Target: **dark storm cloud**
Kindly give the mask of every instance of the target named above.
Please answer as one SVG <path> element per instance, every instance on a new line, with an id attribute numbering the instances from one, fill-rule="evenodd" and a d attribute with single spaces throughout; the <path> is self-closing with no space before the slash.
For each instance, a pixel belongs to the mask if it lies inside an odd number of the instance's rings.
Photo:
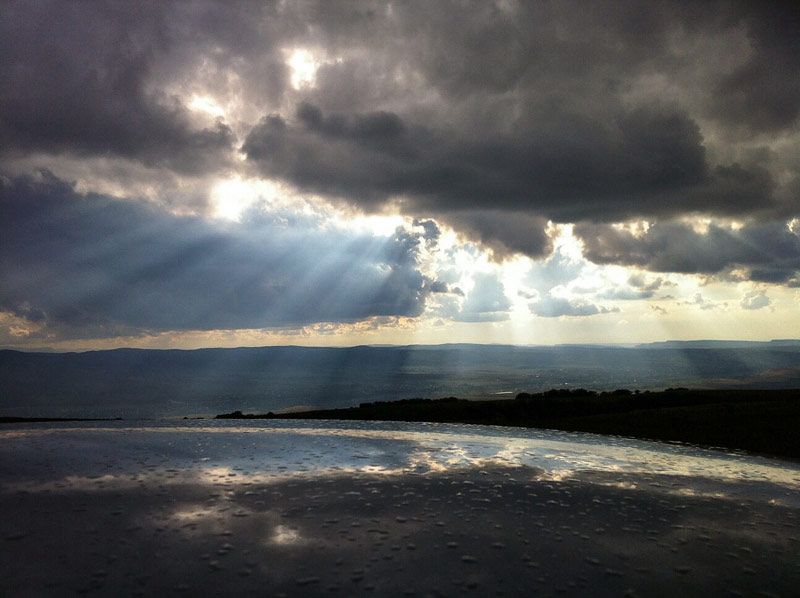
<path id="1" fill-rule="evenodd" d="M 633 215 L 670 213 L 685 210 L 709 210 L 736 214 L 768 201 L 769 180 L 758 179 L 759 185 L 737 186 L 737 194 L 726 193 L 731 182 L 749 181 L 755 175 L 740 165 L 711 169 L 706 162 L 698 128 L 684 113 L 645 108 L 620 113 L 605 124 L 554 109 L 539 122 L 523 124 L 518 132 L 472 139 L 464 130 L 406 125 L 396 114 L 385 112 L 326 116 L 316 107 L 304 103 L 292 121 L 276 114 L 265 117 L 248 135 L 242 147 L 249 160 L 257 164 L 265 175 L 282 178 L 311 191 L 344 197 L 370 207 L 394 196 L 402 196 L 408 210 L 429 213 L 435 211 L 479 229 L 479 235 L 495 240 L 498 215 L 464 214 L 465 210 L 502 210 L 511 212 L 509 223 L 519 219 L 513 212 L 525 212 L 528 218 L 539 217 L 538 228 L 549 218 L 565 221 L 588 217 L 604 220 L 624 219 Z M 513 230 L 506 248 L 538 256 L 547 245 L 540 231 L 530 231 L 523 242 Z"/>
<path id="2" fill-rule="evenodd" d="M 428 247 L 432 248 L 436 246 L 441 232 L 440 228 L 434 220 L 427 220 L 413 219 L 413 227 L 420 227 L 424 230 L 422 236 L 425 240 Z"/>
<path id="3" fill-rule="evenodd" d="M 796 66 L 800 57 L 800 5 L 796 2 L 776 2 L 751 3 L 743 8 L 742 20 L 747 24 L 748 37 L 752 47 L 752 52 L 747 61 L 732 72 L 727 74 L 718 81 L 713 95 L 716 115 L 732 126 L 743 125 L 753 131 L 779 131 L 796 123 L 800 112 L 800 81 Z"/>
<path id="4" fill-rule="evenodd" d="M 396 114 L 382 111 L 349 117 L 339 114 L 324 117 L 320 108 L 311 104 L 304 102 L 298 107 L 296 117 L 310 130 L 315 131 L 326 137 L 351 139 L 379 150 L 383 148 L 389 149 L 390 144 L 401 138 L 404 132 L 404 126 L 402 121 Z"/>
<path id="5" fill-rule="evenodd" d="M 326 321 L 352 321 L 374 316 L 416 316 L 422 312 L 429 289 L 417 266 L 417 251 L 422 237 L 399 230 L 392 238 L 378 238 L 320 229 L 316 222 L 297 219 L 291 226 L 267 213 L 255 213 L 243 223 L 211 224 L 200 219 L 174 216 L 156 207 L 95 195 L 79 196 L 71 187 L 45 172 L 34 178 L 6 179 L 0 190 L 3 216 L 0 234 L 0 253 L 3 285 L 0 294 L 0 308 L 32 321 L 46 321 L 49 327 L 108 331 L 254 328 Z"/>
<path id="6" fill-rule="evenodd" d="M 238 40 L 252 38 L 252 33 L 236 38 L 236 28 L 246 34 L 248 21 L 242 4 L 230 6 L 200 3 L 188 4 L 105 2 L 66 3 L 33 1 L 5 3 L 0 18 L 0 137 L 6 153 L 37 151 L 58 154 L 118 156 L 185 173 L 200 173 L 223 165 L 236 140 L 228 124 L 220 120 L 207 126 L 194 123 L 183 98 L 173 94 L 189 80 L 201 77 L 200 68 L 204 61 L 221 66 L 258 49 Z M 272 97 L 279 97 L 286 69 L 281 62 L 267 61 L 267 67 L 261 64 L 244 70 L 273 82 Z M 269 49 L 269 38 L 265 36 L 260 45 Z"/>
<path id="7" fill-rule="evenodd" d="M 247 137 L 242 148 L 250 160 L 258 164 L 265 175 L 291 181 L 295 185 L 324 194 L 382 202 L 407 186 L 407 175 L 402 172 L 406 163 L 402 124 L 396 116 L 385 113 L 372 113 L 347 116 L 335 115 L 325 119 L 318 113 L 308 114 L 314 108 L 304 104 L 300 109 L 297 122 L 292 123 L 275 114 L 263 118 Z"/>
<path id="8" fill-rule="evenodd" d="M 655 223 L 640 236 L 605 224 L 577 224 L 574 230 L 577 237 L 584 242 L 586 258 L 600 264 L 620 264 L 642 267 L 653 271 L 710 274 L 717 274 L 733 268 L 749 268 L 749 278 L 757 282 L 786 283 L 800 275 L 800 236 L 783 222 L 770 221 L 765 223 L 751 223 L 737 230 L 711 223 L 705 233 L 696 232 L 691 226 L 680 222 Z"/>
<path id="9" fill-rule="evenodd" d="M 492 249 L 495 258 L 501 258 L 514 253 L 520 253 L 536 257 L 550 254 L 553 246 L 552 241 L 545 231 L 547 224 L 545 219 L 525 213 L 506 212 L 498 210 L 477 210 L 444 213 L 438 215 L 439 220 L 475 240 Z"/>
<path id="10" fill-rule="evenodd" d="M 494 249 L 498 258 L 516 252 L 539 258 L 552 248 L 543 227 L 546 221 L 604 223 L 642 217 L 667 220 L 689 213 L 762 220 L 796 214 L 798 169 L 796 159 L 800 91 L 797 2 L 513 2 L 367 2 L 7 3 L 0 17 L 0 138 L 7 156 L 38 152 L 119 157 L 195 175 L 219 168 L 252 168 L 262 175 L 372 211 L 395 206 L 414 218 L 436 218 Z M 194 89 L 239 107 L 241 121 L 200 122 L 186 104 Z M 286 60 L 296 48 L 312 53 L 317 67 L 314 83 L 294 90 Z M 784 266 L 764 263 L 762 279 Z M 240 149 L 247 163 L 229 160 L 233 149 Z M 620 256 L 618 263 L 636 262 L 636 256 Z"/>
<path id="11" fill-rule="evenodd" d="M 355 50 L 320 68 L 317 85 L 294 110 L 266 117 L 246 138 L 242 149 L 264 174 L 286 179 L 308 190 L 344 197 L 371 210 L 395 195 L 412 214 L 433 214 L 497 250 L 538 256 L 549 250 L 539 223 L 549 219 L 565 222 L 580 220 L 618 221 L 636 217 L 664 217 L 696 212 L 726 216 L 760 215 L 784 208 L 775 198 L 776 184 L 773 173 L 760 162 L 745 157 L 712 163 L 698 122 L 704 118 L 738 130 L 746 116 L 739 115 L 734 126 L 721 113 L 717 93 L 748 64 L 767 60 L 761 34 L 765 17 L 750 5 L 731 3 L 698 6 L 672 3 L 510 4 L 481 3 L 458 10 L 446 3 L 403 3 L 375 13 L 367 29 L 321 25 L 330 44 Z M 795 81 L 793 38 L 769 42 L 770 72 Z M 509 223 L 525 212 L 539 230 L 522 239 L 514 229 L 498 235 L 497 220 L 477 213 L 510 212 Z M 742 64 L 711 68 L 701 42 L 711 36 L 719 53 L 742 54 Z M 651 92 L 638 98 L 642 80 L 659 76 L 684 93 L 661 97 Z M 770 133 L 778 121 L 786 132 L 797 123 L 790 113 L 763 124 L 755 113 L 747 128 Z M 766 80 L 759 83 L 765 93 L 789 96 L 794 83 Z M 357 134 L 357 122 L 376 122 L 373 136 Z M 754 49 L 741 48 L 741 38 L 749 35 Z M 385 70 L 382 76 L 371 67 L 377 63 Z M 408 34 L 415 43 L 399 44 Z"/>

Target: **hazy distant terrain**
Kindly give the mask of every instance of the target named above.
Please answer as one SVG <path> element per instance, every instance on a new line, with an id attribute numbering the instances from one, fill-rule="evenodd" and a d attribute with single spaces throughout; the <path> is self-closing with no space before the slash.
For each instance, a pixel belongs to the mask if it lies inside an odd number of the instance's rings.
<path id="1" fill-rule="evenodd" d="M 521 391 L 536 392 L 553 388 L 586 388 L 595 390 L 632 389 L 657 389 L 673 386 L 728 388 L 800 388 L 800 341 L 774 341 L 769 343 L 673 342 L 633 347 L 585 346 L 526 347 L 497 345 L 460 345 L 332 348 L 276 347 L 196 350 L 192 351 L 126 349 L 80 353 L 28 353 L 0 350 L 0 416 L 156 417 L 220 413 L 235 410 L 267 412 L 300 405 L 328 408 L 356 405 L 363 402 L 421 397 L 507 397 Z"/>

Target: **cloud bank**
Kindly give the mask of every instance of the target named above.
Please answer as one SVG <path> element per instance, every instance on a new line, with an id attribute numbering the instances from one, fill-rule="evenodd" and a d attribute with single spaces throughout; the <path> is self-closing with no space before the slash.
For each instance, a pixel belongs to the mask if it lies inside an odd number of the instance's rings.
<path id="1" fill-rule="evenodd" d="M 146 331 L 252 328 L 361 320 L 373 316 L 419 316 L 432 283 L 418 269 L 417 252 L 423 236 L 402 230 L 387 238 L 324 227 L 316 219 L 285 221 L 268 212 L 251 211 L 241 223 L 209 222 L 197 217 L 175 216 L 156 206 L 96 195 L 80 196 L 71 186 L 44 172 L 37 179 L 27 177 L 5 181 L 0 189 L 0 203 L 4 217 L 0 226 L 0 274 L 4 282 L 0 294 L 0 308 L 33 322 L 43 322 L 65 334 L 110 335 Z"/>
<path id="2" fill-rule="evenodd" d="M 670 273 L 785 287 L 800 286 L 800 5 L 796 2 L 713 1 L 698 3 L 611 1 L 518 2 L 513 0 L 451 2 L 197 1 L 172 3 L 18 1 L 5 2 L 0 17 L 0 170 L 4 207 L 2 308 L 24 319 L 77 331 L 247 328 L 422 314 L 432 293 L 449 296 L 453 321 L 504 321 L 511 307 L 499 277 L 470 276 L 476 289 L 459 300 L 457 281 L 443 281 L 420 263 L 442 231 L 455 232 L 458 243 L 477 243 L 497 263 L 523 256 L 539 261 L 527 281 L 531 313 L 544 317 L 595 315 L 616 309 L 549 292 L 581 268 L 553 252 L 559 225 L 571 225 L 585 258 L 596 264 Z M 214 221 L 214 190 L 220 179 L 259 180 L 350 215 L 400 215 L 422 227 L 407 227 L 388 239 L 319 221 L 301 211 L 250 210 L 238 224 Z M 594 301 L 634 301 L 654 298 L 654 277 L 595 294 Z M 748 310 L 766 306 L 766 295 L 752 295 L 740 304 Z"/>

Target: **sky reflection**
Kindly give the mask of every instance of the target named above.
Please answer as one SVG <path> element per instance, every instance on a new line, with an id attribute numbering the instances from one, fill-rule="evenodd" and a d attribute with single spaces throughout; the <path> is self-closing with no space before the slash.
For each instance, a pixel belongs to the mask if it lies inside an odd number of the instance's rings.
<path id="1" fill-rule="evenodd" d="M 635 595 L 717 596 L 721 579 L 733 595 L 792 595 L 800 578 L 796 561 L 800 507 L 800 467 L 794 463 L 679 446 L 583 434 L 476 426 L 357 422 L 217 422 L 205 420 L 21 425 L 0 429 L 0 506 L 6 515 L 0 527 L 0 562 L 14 562 L 3 581 L 11 595 L 67 595 L 94 590 L 123 595 L 209 594 L 262 595 L 265 587 L 276 595 L 301 596 L 338 590 L 343 595 L 426 595 L 451 589 L 530 596 L 530 588 L 553 588 L 553 595 L 616 597 L 633 588 Z"/>
<path id="2" fill-rule="evenodd" d="M 792 500 L 787 496 L 800 490 L 800 467 L 794 463 L 693 447 L 579 433 L 469 425 L 378 422 L 222 422 L 205 420 L 186 422 L 156 421 L 133 425 L 128 422 L 12 426 L 0 431 L 3 448 L 0 458 L 0 471 L 7 482 L 30 490 L 56 487 L 89 488 L 122 487 L 153 483 L 172 484 L 190 480 L 210 485 L 230 483 L 267 483 L 294 477 L 352 473 L 387 474 L 442 472 L 463 468 L 529 467 L 538 479 L 565 480 L 577 478 L 598 483 L 631 485 L 630 476 L 663 476 L 682 482 L 668 491 L 685 492 L 688 486 L 703 493 L 745 493 L 752 497 L 763 491 L 766 499 Z"/>

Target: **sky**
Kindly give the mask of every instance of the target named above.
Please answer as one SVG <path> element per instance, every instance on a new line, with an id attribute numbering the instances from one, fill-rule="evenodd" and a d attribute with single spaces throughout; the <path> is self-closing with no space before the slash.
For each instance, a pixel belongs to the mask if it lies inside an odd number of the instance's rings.
<path id="1" fill-rule="evenodd" d="M 800 335 L 800 2 L 488 1 L 73 2 L 5 1 L 0 9 L 0 347 L 78 350 L 123 347 L 181 348 L 284 344 L 332 346 L 462 342 L 527 344 L 632 343 L 681 339 L 766 340 Z"/>

